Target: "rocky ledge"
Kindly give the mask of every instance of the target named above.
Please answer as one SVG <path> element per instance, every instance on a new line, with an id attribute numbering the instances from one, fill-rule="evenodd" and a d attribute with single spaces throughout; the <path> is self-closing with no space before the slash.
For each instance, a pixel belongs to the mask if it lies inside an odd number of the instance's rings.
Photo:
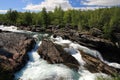
<path id="1" fill-rule="evenodd" d="M 69 54 L 63 50 L 65 49 L 61 48 L 63 47 L 57 44 L 54 44 L 52 41 L 48 40 L 43 40 L 41 45 L 40 46 L 38 50 L 38 52 L 41 57 L 42 58 L 46 60 L 47 60 L 48 63 L 54 64 L 57 63 L 55 64 L 60 63 L 66 65 L 71 68 L 77 71 L 79 68 L 79 64 L 77 60 Z"/>
<path id="2" fill-rule="evenodd" d="M 0 32 L 0 80 L 13 80 L 14 76 L 13 75 L 15 72 L 19 70 L 25 65 L 29 58 L 28 57 L 27 52 L 31 50 L 34 47 L 35 41 L 33 38 L 28 35 L 24 34 L 17 33 L 7 32 Z"/>
<path id="3" fill-rule="evenodd" d="M 80 50 L 80 52 L 82 56 L 82 58 L 86 63 L 84 66 L 86 69 L 93 73 L 100 72 L 108 74 L 112 76 L 116 76 L 116 74 L 119 74 L 120 70 L 120 69 L 115 68 L 110 66 L 103 62 L 99 59 L 88 54 L 87 54 Z"/>
<path id="4" fill-rule="evenodd" d="M 38 52 L 41 57 L 42 58 L 48 62 L 48 63 L 55 64 L 61 63 L 69 67 L 69 68 L 73 68 L 72 69 L 77 71 L 81 65 L 80 65 L 76 59 L 71 55 L 65 51 L 64 52 L 63 46 L 61 46 L 52 42 L 53 41 L 47 40 L 43 40 L 41 45 L 38 50 Z M 100 60 L 99 59 L 85 53 L 81 51 L 80 50 L 83 59 L 85 62 L 85 63 L 84 67 L 88 70 L 93 73 L 98 72 L 100 72 L 108 74 L 114 76 L 114 74 L 120 73 L 119 72 L 119 70 L 109 66 L 105 63 Z"/>
<path id="5" fill-rule="evenodd" d="M 104 59 L 105 60 L 109 61 L 110 62 L 115 62 L 120 63 L 120 58 L 119 60 L 120 54 L 120 47 L 119 47 L 115 44 L 112 42 L 108 40 L 99 38 L 94 36 L 93 35 L 84 33 L 78 32 L 74 30 L 59 30 L 54 32 L 54 37 L 60 36 L 64 39 L 70 39 L 68 40 L 74 41 L 84 46 L 97 50 L 100 52 Z"/>

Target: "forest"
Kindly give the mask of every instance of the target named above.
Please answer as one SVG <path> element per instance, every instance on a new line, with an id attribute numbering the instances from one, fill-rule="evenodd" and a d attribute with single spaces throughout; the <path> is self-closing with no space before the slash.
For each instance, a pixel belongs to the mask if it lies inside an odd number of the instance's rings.
<path id="1" fill-rule="evenodd" d="M 102 30 L 105 35 L 104 37 L 108 39 L 112 39 L 112 33 L 115 32 L 120 32 L 120 7 L 103 8 L 98 9 L 94 10 L 82 10 L 70 9 L 66 11 L 63 11 L 61 7 L 57 7 L 53 10 L 55 11 L 47 11 L 46 8 L 43 8 L 42 11 L 36 12 L 32 12 L 28 11 L 24 12 L 19 12 L 15 10 L 10 9 L 4 14 L 0 14 L 0 24 L 8 25 L 25 26 L 23 27 L 32 26 L 39 26 L 45 28 L 46 28 L 50 25 L 60 25 L 60 27 L 63 27 L 68 24 L 72 26 L 73 27 L 78 26 L 79 29 L 78 30 L 82 31 L 86 31 L 92 28 L 96 28 Z"/>

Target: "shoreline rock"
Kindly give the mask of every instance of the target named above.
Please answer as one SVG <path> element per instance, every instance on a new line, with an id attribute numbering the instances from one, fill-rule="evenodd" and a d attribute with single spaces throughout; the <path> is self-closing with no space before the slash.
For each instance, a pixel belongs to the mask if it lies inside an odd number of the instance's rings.
<path id="1" fill-rule="evenodd" d="M 120 48 L 115 45 L 115 44 L 108 40 L 103 39 L 96 37 L 93 36 L 89 34 L 84 33 L 80 33 L 76 31 L 70 30 L 59 30 L 61 31 L 58 30 L 56 31 L 55 31 L 53 36 L 55 37 L 60 36 L 64 39 L 68 39 L 74 42 L 78 42 L 77 43 L 90 48 L 94 49 L 99 51 L 103 57 L 103 59 L 108 61 L 111 62 L 115 62 L 120 63 L 120 58 L 119 60 L 120 52 Z"/>
<path id="2" fill-rule="evenodd" d="M 17 33 L 7 32 L 1 32 L 0 35 L 0 74 L 3 74 L 0 76 L 0 80 L 12 80 L 13 76 L 14 78 L 14 73 L 24 67 L 27 62 L 29 59 L 28 54 L 27 56 L 27 52 L 31 50 L 34 46 L 35 44 L 35 40 L 31 37 L 29 35 Z M 5 77 L 6 73 L 9 77 Z"/>
<path id="3" fill-rule="evenodd" d="M 86 69 L 93 73 L 100 72 L 108 74 L 112 76 L 116 76 L 116 74 L 120 74 L 120 69 L 117 69 L 108 65 L 97 58 L 94 57 L 88 54 L 87 54 L 80 50 L 80 54 L 81 53 L 83 59 L 86 63 L 84 66 Z"/>

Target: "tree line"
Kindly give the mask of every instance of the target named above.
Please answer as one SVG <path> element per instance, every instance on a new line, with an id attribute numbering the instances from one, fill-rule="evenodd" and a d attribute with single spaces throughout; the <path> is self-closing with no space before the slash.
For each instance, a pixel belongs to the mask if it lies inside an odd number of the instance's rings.
<path id="1" fill-rule="evenodd" d="M 15 10 L 10 9 L 6 14 L 0 14 L 0 23 L 5 23 L 11 25 L 23 26 L 27 26 L 40 25 L 42 27 L 46 28 L 50 25 L 61 25 L 59 26 L 63 27 L 67 24 L 72 25 L 72 27 L 78 26 L 79 28 L 79 30 L 85 30 L 93 28 L 97 28 L 103 31 L 106 36 L 107 37 L 111 37 L 110 33 L 111 34 L 114 28 L 116 28 L 116 31 L 120 30 L 120 7 L 103 8 L 94 10 L 80 10 L 70 9 L 66 11 L 63 11 L 61 7 L 57 7 L 53 10 L 55 11 L 51 11 L 47 12 L 45 7 L 44 9 L 43 7 L 42 11 L 38 12 L 32 12 L 28 11 L 24 12 L 18 12 Z"/>

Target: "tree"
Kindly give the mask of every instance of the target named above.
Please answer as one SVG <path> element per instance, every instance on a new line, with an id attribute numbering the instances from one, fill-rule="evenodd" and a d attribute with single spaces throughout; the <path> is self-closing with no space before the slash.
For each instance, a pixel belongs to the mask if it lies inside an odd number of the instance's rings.
<path id="1" fill-rule="evenodd" d="M 54 20 L 53 24 L 58 25 L 63 25 L 64 21 L 63 20 L 64 12 L 61 7 L 56 7 L 54 11 Z"/>
<path id="2" fill-rule="evenodd" d="M 6 15 L 4 14 L 0 14 L 0 25 L 7 22 Z"/>
<path id="3" fill-rule="evenodd" d="M 71 15 L 71 10 L 68 10 L 64 12 L 64 17 L 63 17 L 65 25 L 66 24 L 71 24 L 72 21 L 71 18 L 72 20 Z"/>
<path id="4" fill-rule="evenodd" d="M 24 25 L 27 26 L 33 25 L 32 24 L 32 16 L 30 12 L 25 12 L 24 14 L 24 18 L 23 22 L 24 20 Z"/>
<path id="5" fill-rule="evenodd" d="M 42 26 L 47 27 L 48 25 L 48 15 L 46 9 L 47 8 L 43 8 L 41 12 L 41 20 Z"/>
<path id="6" fill-rule="evenodd" d="M 18 12 L 15 10 L 9 9 L 11 10 L 8 10 L 6 14 L 7 16 L 8 23 L 16 25 L 16 23 L 18 16 Z"/>

